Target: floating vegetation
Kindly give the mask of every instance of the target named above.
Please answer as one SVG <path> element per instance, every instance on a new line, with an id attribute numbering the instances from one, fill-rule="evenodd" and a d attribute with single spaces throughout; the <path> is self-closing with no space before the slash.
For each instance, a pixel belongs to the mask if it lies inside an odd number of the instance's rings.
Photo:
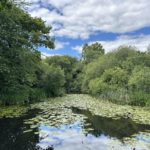
<path id="1" fill-rule="evenodd" d="M 84 119 L 84 116 L 83 115 L 73 114 L 71 109 L 67 108 L 61 108 L 63 107 L 59 108 L 59 107 L 55 109 L 51 109 L 47 107 L 48 108 L 44 108 L 48 110 L 46 111 L 40 111 L 42 112 L 35 117 L 30 119 L 28 119 L 24 120 L 24 124 L 30 125 L 30 128 L 33 129 L 38 127 L 42 125 L 45 125 L 51 127 L 58 127 L 63 124 L 65 125 L 73 123 L 79 120 L 79 119 L 82 120 Z"/>
<path id="2" fill-rule="evenodd" d="M 0 118 L 10 118 L 19 117 L 24 114 L 29 110 L 29 107 L 23 106 L 10 106 L 8 107 L 0 107 Z"/>
<path id="3" fill-rule="evenodd" d="M 32 146 L 36 146 L 37 149 L 44 150 L 48 149 L 63 150 L 69 149 L 73 150 L 80 149 L 86 150 L 89 149 L 93 150 L 97 149 L 101 146 L 102 149 L 111 149 L 128 150 L 135 149 L 140 150 L 142 149 L 149 150 L 150 146 L 150 111 L 146 108 L 137 107 L 125 105 L 124 106 L 111 103 L 107 101 L 102 101 L 87 95 L 72 94 L 61 97 L 50 99 L 44 102 L 36 103 L 31 105 L 29 111 L 27 107 L 17 107 L 12 109 L 8 108 L 0 110 L 3 117 L 6 115 L 9 119 L 13 121 L 13 117 L 17 117 L 18 126 L 21 125 L 19 134 L 22 138 L 22 135 L 29 138 L 32 136 L 32 140 L 36 139 Z M 24 117 L 20 116 L 25 113 Z M 22 122 L 21 122 L 20 118 L 22 118 Z M 7 112 L 7 115 L 4 113 Z M 18 121 L 20 120 L 20 124 Z"/>
<path id="4" fill-rule="evenodd" d="M 129 118 L 133 120 L 135 122 L 141 124 L 149 124 L 150 126 L 150 111 L 148 108 L 144 108 L 135 106 L 123 105 L 114 104 L 110 102 L 97 99 L 87 95 L 81 94 L 71 94 L 69 95 L 64 96 L 66 97 L 61 97 L 57 98 L 49 99 L 49 101 L 35 104 L 32 105 L 32 108 L 39 108 L 45 110 L 45 112 L 48 112 L 49 109 L 53 110 L 53 109 L 57 108 L 57 110 L 60 109 L 60 110 L 67 107 L 69 108 L 72 107 L 76 107 L 82 109 L 88 110 L 94 115 L 98 115 L 104 117 L 112 118 L 114 119 L 125 118 Z M 64 110 L 63 111 L 64 113 Z"/>

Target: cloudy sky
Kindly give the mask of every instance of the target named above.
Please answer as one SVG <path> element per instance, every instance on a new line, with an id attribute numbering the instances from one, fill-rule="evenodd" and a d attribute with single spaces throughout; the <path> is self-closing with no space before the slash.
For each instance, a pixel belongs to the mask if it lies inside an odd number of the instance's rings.
<path id="1" fill-rule="evenodd" d="M 100 42 L 103 46 L 107 52 L 112 50 L 116 48 L 121 45 L 130 45 L 135 46 L 142 51 L 145 51 L 150 43 L 150 0 L 25 0 L 32 3 L 28 8 L 29 13 L 34 17 L 40 17 L 45 20 L 47 25 L 51 25 L 53 28 L 51 34 L 53 36 L 55 36 L 56 42 L 55 41 L 56 46 L 55 50 L 46 49 L 41 47 L 40 50 L 43 54 L 48 56 L 55 55 L 63 55 L 65 54 L 73 56 L 79 57 L 82 49 L 82 47 L 85 43 L 89 43 Z"/>

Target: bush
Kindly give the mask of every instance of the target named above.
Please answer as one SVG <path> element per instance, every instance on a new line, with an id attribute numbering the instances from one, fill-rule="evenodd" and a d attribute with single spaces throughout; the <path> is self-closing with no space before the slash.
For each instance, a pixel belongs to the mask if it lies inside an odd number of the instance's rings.
<path id="1" fill-rule="evenodd" d="M 1 104 L 6 105 L 20 104 L 24 104 L 27 99 L 28 101 L 29 97 L 29 87 L 24 88 L 26 87 L 24 86 L 18 86 L 20 87 L 16 87 L 7 89 L 6 93 L 5 91 L 1 92 L 0 96 Z"/>
<path id="2" fill-rule="evenodd" d="M 37 89 L 31 89 L 29 98 L 29 102 L 32 102 L 41 101 L 45 99 L 46 99 L 46 93 L 44 89 L 40 89 L 36 88 Z"/>
<path id="3" fill-rule="evenodd" d="M 130 89 L 133 91 L 139 91 L 139 90 L 144 92 L 146 93 L 150 93 L 150 69 L 149 67 L 137 66 L 136 66 L 133 71 L 131 75 L 129 80 L 129 84 L 128 84 Z"/>
<path id="4" fill-rule="evenodd" d="M 144 106 L 150 106 L 150 94 L 146 93 L 145 93 L 142 91 L 134 91 L 136 92 L 131 92 L 130 95 L 130 103 L 131 105 Z"/>
<path id="5" fill-rule="evenodd" d="M 64 71 L 59 67 L 58 67 L 51 65 L 52 66 L 48 66 L 45 76 L 44 80 L 43 81 L 43 86 L 45 90 L 48 97 L 55 96 L 60 96 L 64 94 L 64 86 L 65 80 Z"/>
<path id="6" fill-rule="evenodd" d="M 140 52 L 135 49 L 137 48 L 131 47 L 121 47 L 116 50 L 99 57 L 99 58 L 88 64 L 84 67 L 84 72 L 82 84 L 82 91 L 83 91 L 90 94 L 101 97 L 103 99 L 111 100 L 112 102 L 124 104 L 128 104 L 146 106 L 150 105 L 150 99 L 149 95 L 150 91 L 150 58 L 148 54 L 146 53 Z"/>

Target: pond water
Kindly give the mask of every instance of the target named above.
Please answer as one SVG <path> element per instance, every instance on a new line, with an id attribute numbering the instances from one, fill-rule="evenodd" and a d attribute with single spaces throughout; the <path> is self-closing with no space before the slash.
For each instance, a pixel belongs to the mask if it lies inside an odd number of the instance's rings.
<path id="1" fill-rule="evenodd" d="M 150 129 L 150 125 L 138 124 L 134 122 L 129 118 L 125 118 L 115 119 L 93 115 L 89 110 L 81 109 L 74 107 L 59 107 L 55 108 L 37 109 L 31 109 L 25 114 L 19 117 L 9 118 L 0 118 L 0 150 L 150 150 L 150 135 L 149 133 Z"/>

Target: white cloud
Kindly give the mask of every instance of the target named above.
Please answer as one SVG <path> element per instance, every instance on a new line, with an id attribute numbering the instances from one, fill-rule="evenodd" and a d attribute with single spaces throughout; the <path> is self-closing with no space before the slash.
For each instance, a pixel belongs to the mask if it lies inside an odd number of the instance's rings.
<path id="1" fill-rule="evenodd" d="M 38 4 L 39 0 L 26 0 L 34 3 L 34 5 L 31 5 L 30 10 L 29 10 L 32 16 L 36 16 L 41 17 L 49 24 L 53 26 L 53 34 L 56 36 L 64 36 L 74 38 L 80 38 L 84 39 L 88 38 L 92 34 L 98 31 L 118 33 L 122 33 L 129 32 L 139 29 L 143 27 L 150 26 L 150 0 L 85 0 L 41 0 L 42 6 L 39 2 Z"/>
<path id="2" fill-rule="evenodd" d="M 146 51 L 148 46 L 150 43 L 150 35 L 144 36 L 146 35 L 141 35 L 139 36 L 119 36 L 116 40 L 112 41 L 99 41 L 104 47 L 106 50 L 106 52 L 113 50 L 117 48 L 122 45 L 127 46 L 133 46 L 137 47 L 140 51 Z"/>
<path id="3" fill-rule="evenodd" d="M 55 50 L 63 49 L 65 46 L 69 45 L 69 42 L 64 42 L 56 41 L 55 44 Z"/>
<path id="4" fill-rule="evenodd" d="M 82 53 L 82 49 L 83 45 L 82 46 L 78 46 L 72 47 L 72 49 L 78 51 L 76 52 Z"/>
<path id="5" fill-rule="evenodd" d="M 150 43 L 150 35 L 141 35 L 139 36 L 120 36 L 116 38 L 118 39 L 111 41 L 99 41 L 89 42 L 89 46 L 90 45 L 96 42 L 101 43 L 106 51 L 107 52 L 111 51 L 119 47 L 120 46 L 133 46 L 137 47 L 140 51 L 146 51 L 148 46 Z M 79 46 L 72 47 L 72 49 L 77 50 L 80 54 L 82 51 L 82 49 L 83 45 L 79 45 Z"/>
<path id="6" fill-rule="evenodd" d="M 54 44 L 55 42 L 55 49 L 54 47 L 53 52 L 55 50 L 59 50 L 65 48 L 65 46 L 67 46 L 71 44 L 68 42 L 55 41 Z M 45 47 L 46 50 L 51 50 L 52 52 L 52 49 L 48 48 Z"/>

